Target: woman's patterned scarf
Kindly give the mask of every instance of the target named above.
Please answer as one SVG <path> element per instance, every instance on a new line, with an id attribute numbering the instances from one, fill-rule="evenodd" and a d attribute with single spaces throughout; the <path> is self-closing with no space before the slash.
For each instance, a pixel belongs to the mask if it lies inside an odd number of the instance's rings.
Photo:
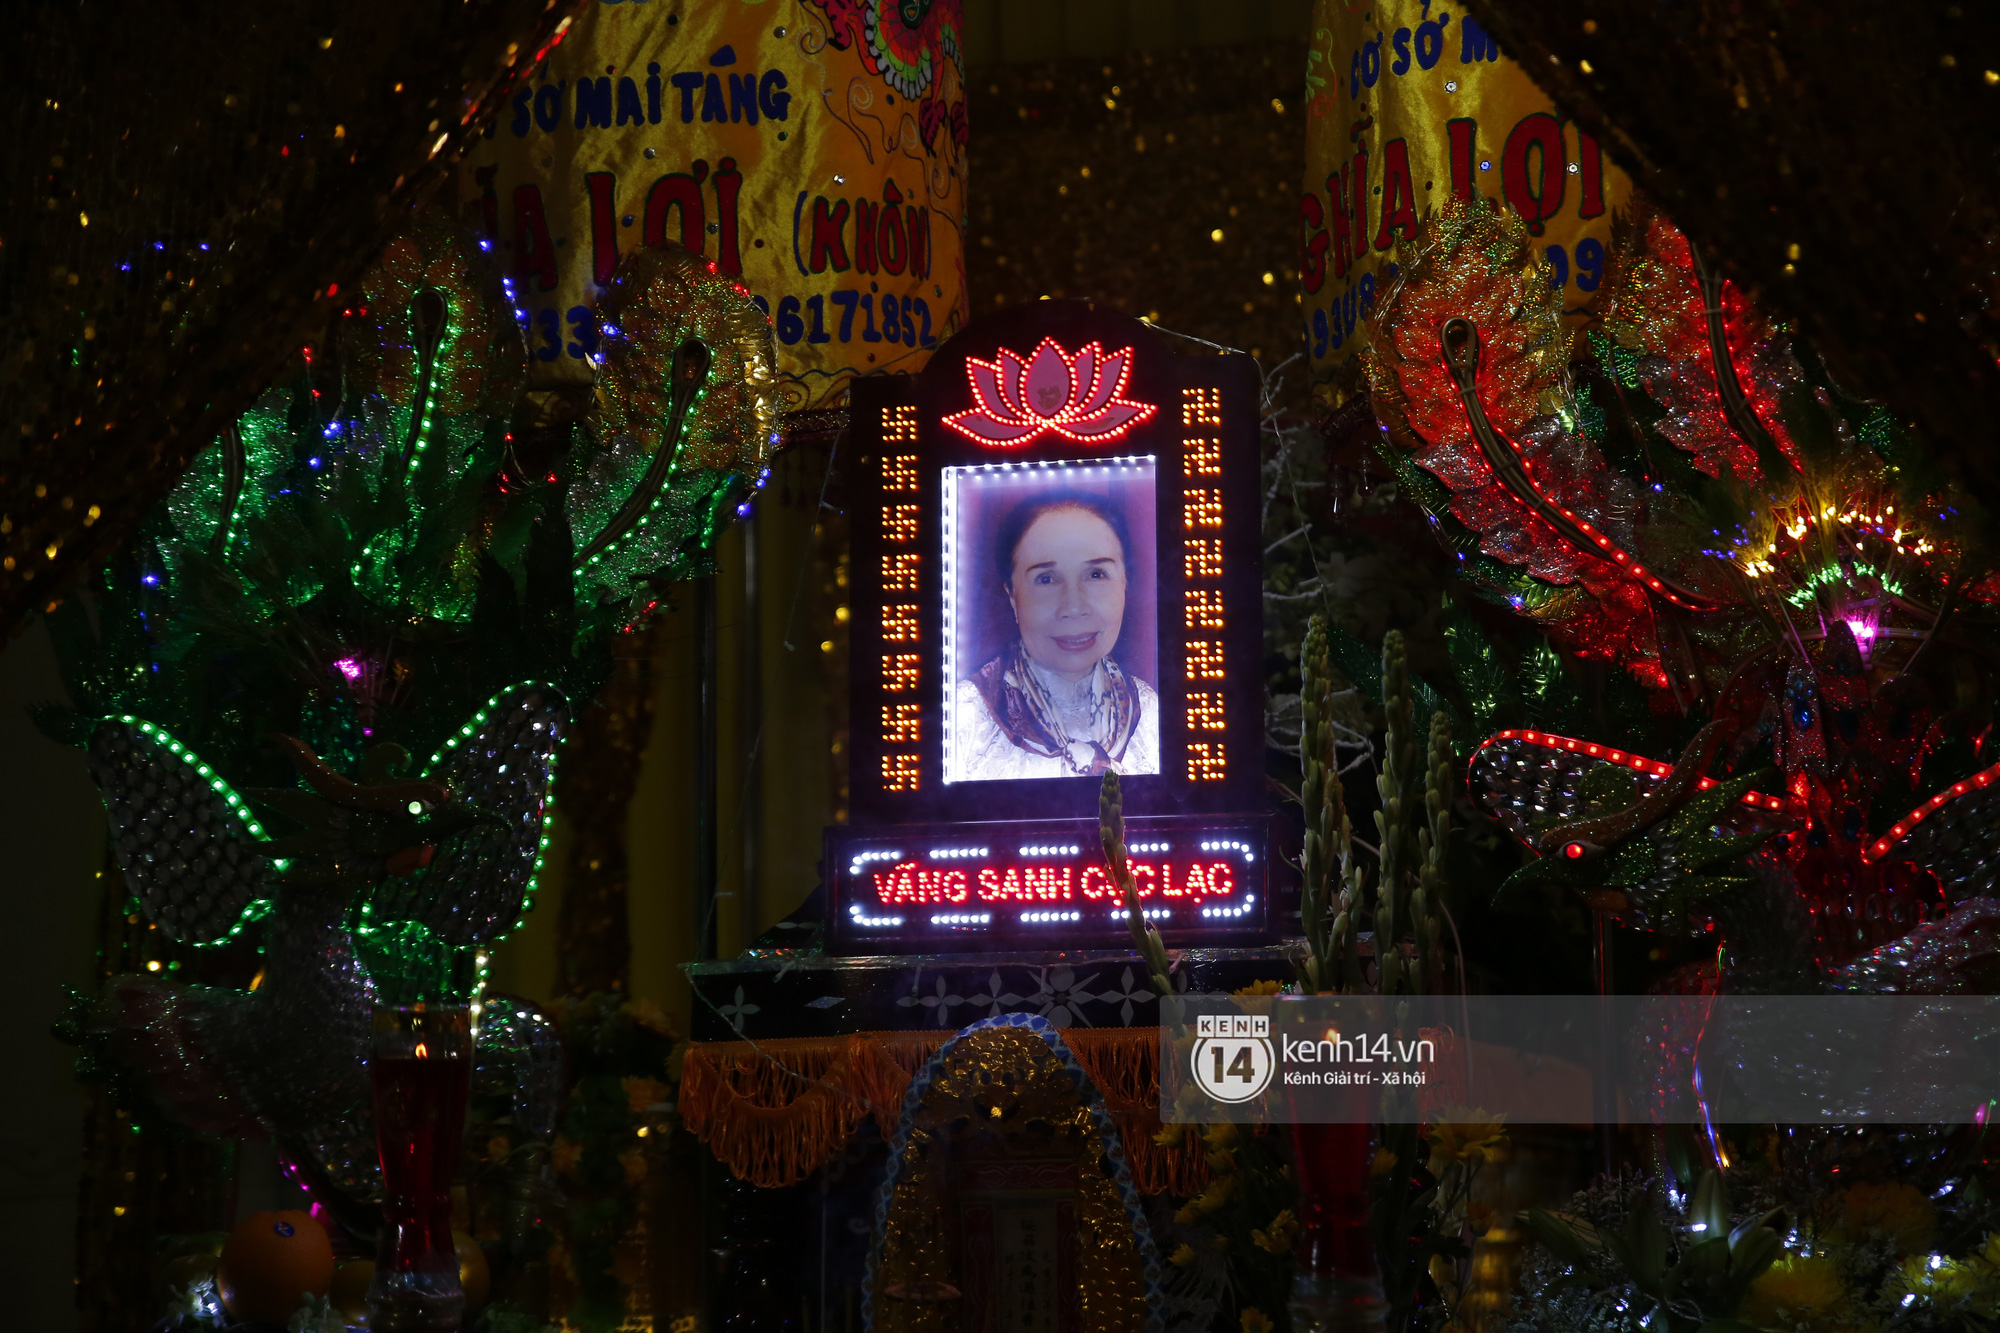
<path id="1" fill-rule="evenodd" d="M 1088 735 L 1071 735 L 1017 639 L 978 670 L 971 678 L 1003 733 L 1018 747 L 1040 756 L 1060 759 L 1079 775 L 1098 775 L 1122 759 L 1137 725 L 1141 706 L 1138 688 L 1109 656 L 1099 660 L 1090 683 L 1094 699 Z M 1079 767 L 1069 753 L 1073 743 L 1088 743 L 1096 755 L 1087 766 Z"/>

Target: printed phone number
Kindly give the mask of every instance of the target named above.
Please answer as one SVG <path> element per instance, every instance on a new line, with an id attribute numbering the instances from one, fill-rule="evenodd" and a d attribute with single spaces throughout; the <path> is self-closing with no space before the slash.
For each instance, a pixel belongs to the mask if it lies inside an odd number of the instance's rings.
<path id="1" fill-rule="evenodd" d="M 877 294 L 846 290 L 807 297 L 781 297 L 774 317 L 767 299 L 759 294 L 751 299 L 770 321 L 779 342 L 786 345 L 860 341 L 929 349 L 936 345 L 932 313 L 925 298 L 882 293 L 877 303 Z M 603 339 L 593 309 L 579 305 L 564 311 L 552 306 L 521 314 L 532 358 L 549 363 L 565 355 L 576 360 L 594 360 Z"/>

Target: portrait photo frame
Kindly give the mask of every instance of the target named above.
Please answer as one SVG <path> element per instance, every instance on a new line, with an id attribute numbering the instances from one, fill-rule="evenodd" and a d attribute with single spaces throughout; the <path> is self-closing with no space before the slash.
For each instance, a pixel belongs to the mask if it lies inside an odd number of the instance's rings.
<path id="1" fill-rule="evenodd" d="M 939 551 L 942 559 L 941 782 L 1036 780 L 1030 775 L 1089 776 L 1094 765 L 1113 766 L 1128 776 L 1160 773 L 1157 461 L 1152 455 L 1123 455 L 1110 458 L 995 462 L 941 469 L 945 527 Z M 1024 749 L 1001 729 L 986 693 L 1020 699 L 1021 687 L 1007 684 L 1010 676 L 1035 671 L 1034 636 L 1021 634 L 1020 609 L 1000 565 L 1012 562 L 997 548 L 1010 539 L 1025 540 L 1042 519 L 1094 531 L 1106 544 L 1100 555 L 1117 555 L 1118 623 L 1101 628 L 1108 638 L 1098 651 L 1131 705 L 1109 748 L 1082 738 L 1052 754 L 1068 736 L 1060 716 L 1039 727 L 1031 716 L 1024 723 L 1037 750 Z M 1023 579 L 1066 582 L 1058 615 L 1089 614 L 1083 583 L 1067 583 L 1067 571 L 1023 569 Z M 981 764 L 972 751 L 980 738 L 987 753 L 1002 751 L 1003 762 Z M 1047 693 L 1037 682 L 1022 682 L 1041 700 Z M 1091 569 L 1084 575 L 1101 579 L 1107 570 Z"/>
<path id="2" fill-rule="evenodd" d="M 956 513 L 973 478 L 1045 474 L 1152 475 L 1151 579 L 1134 570 L 1133 584 L 1147 586 L 1156 643 L 1150 665 L 1159 721 L 1157 772 L 1127 775 L 1123 785 L 1128 811 L 1147 815 L 1241 813 L 1262 810 L 1261 551 L 1257 497 L 1257 371 L 1247 355 L 1182 355 L 1142 321 L 1079 301 L 1047 301 L 980 320 L 941 346 L 920 376 L 858 379 L 852 388 L 850 433 L 856 488 L 851 535 L 850 824 L 857 828 L 995 820 L 1069 819 L 1096 811 L 1098 777 L 1091 773 L 1002 781 L 962 781 L 948 768 L 946 700 L 977 666 L 966 617 L 992 617 L 991 588 L 982 609 L 961 566 Z"/>

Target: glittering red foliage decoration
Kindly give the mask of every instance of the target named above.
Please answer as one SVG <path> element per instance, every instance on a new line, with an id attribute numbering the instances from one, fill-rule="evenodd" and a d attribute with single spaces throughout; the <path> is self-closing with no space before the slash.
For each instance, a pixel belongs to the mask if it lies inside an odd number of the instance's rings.
<path id="1" fill-rule="evenodd" d="M 1413 258 L 1378 307 L 1368 364 L 1374 404 L 1393 441 L 1451 491 L 1450 514 L 1479 536 L 1480 551 L 1555 585 L 1579 585 L 1589 596 L 1546 626 L 1579 655 L 1620 661 L 1656 684 L 1657 637 L 1650 597 L 1623 569 L 1568 539 L 1508 487 L 1479 449 L 1455 383 L 1443 363 L 1440 330 L 1450 318 L 1469 319 L 1478 331 L 1480 354 L 1474 383 L 1490 422 L 1516 446 L 1536 490 L 1628 551 L 1636 551 L 1634 516 L 1644 509 L 1634 488 L 1557 415 L 1568 403 L 1566 372 L 1570 343 L 1562 325 L 1560 290 L 1548 269 L 1534 258 L 1519 217 L 1478 202 L 1451 201 L 1430 220 Z"/>
<path id="2" fill-rule="evenodd" d="M 1642 385 L 1667 414 L 1658 424 L 1659 432 L 1692 456 L 1693 466 L 1708 476 L 1720 476 L 1725 468 L 1743 483 L 1759 481 L 1762 470 L 1755 447 L 1732 428 L 1721 401 L 1709 336 L 1704 298 L 1690 245 L 1675 225 L 1640 201 L 1622 235 L 1614 295 L 1606 315 L 1605 331 L 1622 346 L 1646 354 L 1636 370 Z M 1733 283 L 1723 282 L 1721 296 L 1725 341 L 1747 401 L 1786 459 L 1797 466 L 1797 452 L 1779 417 L 1779 396 L 1801 379 L 1783 331 L 1749 303 Z"/>

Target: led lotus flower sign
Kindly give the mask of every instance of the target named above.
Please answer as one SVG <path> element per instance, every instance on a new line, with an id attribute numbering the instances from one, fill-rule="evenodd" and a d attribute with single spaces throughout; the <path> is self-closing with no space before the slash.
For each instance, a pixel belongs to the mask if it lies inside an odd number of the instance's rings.
<path id="1" fill-rule="evenodd" d="M 992 447 L 1018 448 L 1050 432 L 1080 443 L 1112 441 L 1155 414 L 1156 405 L 1129 401 L 1123 397 L 1130 375 L 1132 347 L 1109 354 L 1093 340 L 1071 356 L 1051 337 L 1045 337 L 1029 359 L 1003 347 L 991 363 L 968 358 L 966 366 L 976 406 L 945 418 L 945 423 L 965 436 Z"/>

